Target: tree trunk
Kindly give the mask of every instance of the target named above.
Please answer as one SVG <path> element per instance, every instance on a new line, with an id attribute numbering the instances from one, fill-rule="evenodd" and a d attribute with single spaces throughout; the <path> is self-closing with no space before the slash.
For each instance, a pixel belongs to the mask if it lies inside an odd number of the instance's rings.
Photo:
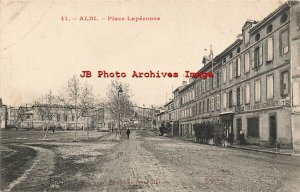
<path id="1" fill-rule="evenodd" d="M 78 124 L 78 118 L 76 118 L 76 121 L 74 135 L 74 141 L 76 141 L 77 128 Z"/>

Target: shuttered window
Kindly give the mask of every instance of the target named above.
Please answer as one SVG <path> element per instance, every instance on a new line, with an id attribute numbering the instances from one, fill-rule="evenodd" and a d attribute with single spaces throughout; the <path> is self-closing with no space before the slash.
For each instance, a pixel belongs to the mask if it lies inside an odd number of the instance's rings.
<path id="1" fill-rule="evenodd" d="M 227 70 L 225 69 L 227 69 L 225 65 L 223 68 L 223 83 L 226 83 L 227 79 Z"/>
<path id="2" fill-rule="evenodd" d="M 232 62 L 230 62 L 229 67 L 229 80 L 232 80 L 233 74 L 233 66 Z"/>
<path id="3" fill-rule="evenodd" d="M 268 76 L 267 79 L 267 99 L 269 99 L 273 98 L 274 94 L 274 82 L 273 84 L 274 79 L 273 78 L 275 77 L 271 76 Z"/>
<path id="4" fill-rule="evenodd" d="M 261 100 L 261 84 L 260 80 L 256 80 L 258 81 L 255 81 L 255 100 L 256 102 Z"/>
<path id="5" fill-rule="evenodd" d="M 223 93 L 223 107 L 225 110 L 227 106 L 227 102 L 226 93 Z"/>
<path id="6" fill-rule="evenodd" d="M 220 95 L 217 95 L 216 97 L 217 101 L 216 103 L 217 107 L 216 105 L 217 110 L 220 110 Z"/>
<path id="7" fill-rule="evenodd" d="M 245 68 L 244 66 L 245 73 L 249 72 L 250 70 L 250 54 L 248 51 L 246 54 L 245 52 L 244 64 L 245 62 Z"/>
<path id="8" fill-rule="evenodd" d="M 240 67 L 241 63 L 240 57 L 236 59 L 236 63 L 235 70 L 236 68 L 235 72 L 235 76 L 238 77 L 241 75 L 241 69 L 240 71 L 241 65 Z"/>
<path id="9" fill-rule="evenodd" d="M 211 111 L 214 111 L 214 107 L 215 109 L 214 104 L 214 97 L 211 97 Z"/>
<path id="10" fill-rule="evenodd" d="M 245 103 L 248 104 L 250 103 L 250 84 L 249 83 L 245 85 Z"/>
<path id="11" fill-rule="evenodd" d="M 272 61 L 273 59 L 273 48 L 274 50 L 273 38 L 271 37 L 272 38 L 268 38 L 267 43 L 267 52 L 266 50 L 267 54 L 267 61 Z"/>
<path id="12" fill-rule="evenodd" d="M 299 106 L 300 104 L 300 94 L 299 90 L 300 86 L 299 82 L 294 82 L 293 85 L 293 106 Z"/>

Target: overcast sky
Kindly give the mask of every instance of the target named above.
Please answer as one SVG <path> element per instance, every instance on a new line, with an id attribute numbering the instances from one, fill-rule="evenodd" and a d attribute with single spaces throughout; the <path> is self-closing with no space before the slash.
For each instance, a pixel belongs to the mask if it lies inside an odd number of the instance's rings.
<path id="1" fill-rule="evenodd" d="M 125 72 L 128 76 L 119 80 L 129 83 L 134 95 L 133 100 L 140 105 L 160 105 L 166 103 L 166 96 L 171 99 L 171 91 L 181 84 L 182 80 L 189 80 L 183 77 L 184 70 L 196 71 L 202 67 L 201 61 L 206 49 L 212 44 L 215 56 L 229 45 L 234 42 L 244 23 L 248 19 L 261 20 L 281 5 L 284 1 L 279 0 L 275 1 L 170 1 L 109 1 L 70 1 L 49 1 L 11 1 L 5 0 L 1 2 L 0 19 L 0 60 L 1 64 L 0 73 L 0 96 L 7 105 L 16 106 L 30 102 L 51 90 L 58 94 L 61 89 L 73 75 L 80 75 L 82 70 L 92 71 L 92 77 L 87 79 L 81 78 L 82 82 L 86 81 L 93 84 L 96 94 L 104 96 L 111 78 L 97 78 L 97 71 L 104 70 L 108 72 Z M 140 72 L 154 71 L 178 73 L 179 78 L 131 78 L 133 70 Z M 134 22 L 125 20 L 128 17 L 159 17 L 160 21 L 144 21 Z M 96 16 L 99 21 L 79 21 L 80 16 Z M 126 17 L 124 21 L 108 21 L 108 16 L 115 17 Z M 77 18 L 77 20 L 65 21 L 60 20 L 62 16 L 70 18 Z"/>

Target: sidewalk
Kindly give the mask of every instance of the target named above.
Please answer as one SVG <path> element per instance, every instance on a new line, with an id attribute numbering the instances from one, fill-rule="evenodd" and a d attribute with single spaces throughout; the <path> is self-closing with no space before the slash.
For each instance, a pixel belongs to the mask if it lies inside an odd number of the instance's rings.
<path id="1" fill-rule="evenodd" d="M 260 146 L 252 145 L 242 145 L 235 144 L 231 145 L 228 145 L 228 147 L 233 148 L 247 150 L 261 152 L 274 154 L 287 155 L 299 156 L 300 158 L 300 151 L 296 151 L 292 149 L 287 149 L 269 148 Z"/>
<path id="2" fill-rule="evenodd" d="M 228 144 L 227 147 L 232 148 L 246 150 L 260 152 L 275 154 L 284 155 L 292 156 L 296 156 L 300 157 L 300 151 L 296 151 L 292 149 L 285 149 L 271 148 L 259 146 L 253 145 L 244 145 L 234 144 L 232 145 Z M 195 138 L 185 138 L 171 137 L 169 138 L 174 138 L 179 139 L 185 141 L 187 141 L 197 143 L 195 140 Z"/>

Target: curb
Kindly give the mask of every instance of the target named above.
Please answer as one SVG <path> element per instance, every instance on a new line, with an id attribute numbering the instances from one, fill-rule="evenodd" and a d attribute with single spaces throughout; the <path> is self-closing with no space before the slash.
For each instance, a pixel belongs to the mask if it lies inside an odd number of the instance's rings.
<path id="1" fill-rule="evenodd" d="M 232 146 L 228 145 L 227 148 L 238 149 L 252 151 L 265 153 L 281 155 L 290 156 L 296 156 L 300 157 L 300 153 L 291 153 L 279 152 L 275 152 L 262 149 L 255 149 L 244 147 L 240 147 Z M 166 138 L 181 140 L 181 141 L 190 142 L 203 145 L 208 145 L 210 144 L 205 144 L 197 143 L 196 141 L 183 139 L 175 137 L 168 137 Z M 216 146 L 214 145 L 209 145 L 212 146 Z M 217 146 L 215 147 L 219 147 L 221 146 Z"/>
<path id="2" fill-rule="evenodd" d="M 227 147 L 236 149 L 240 149 L 245 150 L 259 152 L 272 154 L 283 155 L 290 156 L 294 155 L 295 156 L 299 155 L 300 157 L 300 154 L 287 153 L 281 152 L 276 152 L 260 149 L 255 149 L 244 147 L 237 147 L 228 145 Z"/>

